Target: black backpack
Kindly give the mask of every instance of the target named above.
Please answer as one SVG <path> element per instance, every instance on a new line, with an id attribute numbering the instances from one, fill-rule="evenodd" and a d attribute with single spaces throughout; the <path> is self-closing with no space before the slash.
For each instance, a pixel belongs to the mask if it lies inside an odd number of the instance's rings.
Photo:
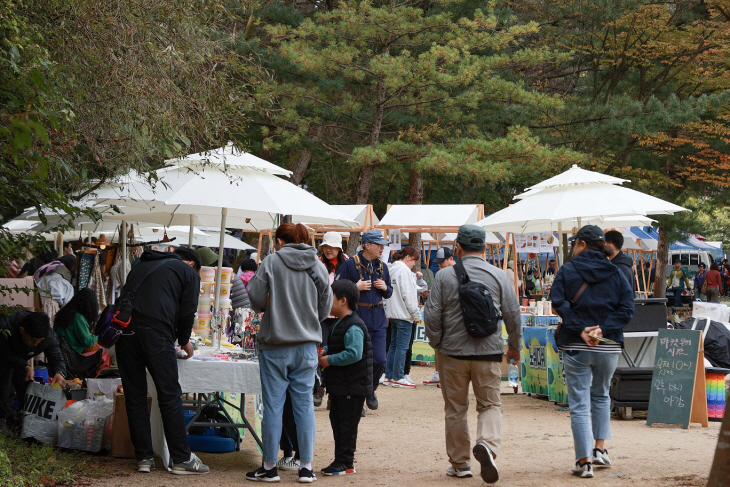
<path id="1" fill-rule="evenodd" d="M 489 336 L 495 333 L 499 330 L 499 323 L 502 317 L 498 312 L 493 300 L 491 292 L 484 283 L 470 281 L 462 262 L 460 261 L 454 266 L 459 286 L 459 297 L 466 329 L 470 336 L 474 338 L 481 338 Z"/>

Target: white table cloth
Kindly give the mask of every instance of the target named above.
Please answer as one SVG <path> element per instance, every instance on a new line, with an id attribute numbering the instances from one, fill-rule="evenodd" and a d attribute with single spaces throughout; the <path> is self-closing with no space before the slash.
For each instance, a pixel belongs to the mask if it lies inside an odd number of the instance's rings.
<path id="1" fill-rule="evenodd" d="M 179 382 L 183 393 L 210 393 L 219 392 L 249 394 L 261 394 L 261 387 L 258 363 L 249 361 L 203 361 L 193 358 L 186 360 L 178 360 Z M 153 448 L 154 452 L 162 458 L 164 466 L 169 468 L 170 457 L 165 438 L 157 397 L 157 392 L 149 372 L 147 378 L 149 392 L 152 397 L 151 409 L 150 413 Z"/>

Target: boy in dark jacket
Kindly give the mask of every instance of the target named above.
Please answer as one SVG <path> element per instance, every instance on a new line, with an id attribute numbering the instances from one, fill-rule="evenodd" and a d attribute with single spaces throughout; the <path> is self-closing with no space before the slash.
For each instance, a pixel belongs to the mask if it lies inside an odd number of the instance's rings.
<path id="1" fill-rule="evenodd" d="M 331 398 L 330 418 L 335 444 L 335 460 L 327 467 L 321 470 L 326 476 L 354 474 L 354 455 L 356 448 L 358 426 L 366 396 L 372 394 L 372 381 L 373 355 L 371 341 L 365 325 L 355 312 L 359 298 L 359 292 L 356 285 L 348 280 L 338 280 L 333 283 L 333 302 L 331 314 L 337 318 L 331 329 L 327 346 L 320 350 L 319 365 L 324 368 L 323 373 L 327 390 Z"/>

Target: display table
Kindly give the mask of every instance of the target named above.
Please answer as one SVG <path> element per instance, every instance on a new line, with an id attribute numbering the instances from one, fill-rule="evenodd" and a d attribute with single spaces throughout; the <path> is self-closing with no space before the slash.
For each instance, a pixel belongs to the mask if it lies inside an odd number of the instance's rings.
<path id="1" fill-rule="evenodd" d="M 208 402 L 222 402 L 221 392 L 239 395 L 240 403 L 236 405 L 226 403 L 239 411 L 242 423 L 233 425 L 243 427 L 249 430 L 260 447 L 261 442 L 254 429 L 245 417 L 245 394 L 261 394 L 261 387 L 258 362 L 248 361 L 203 361 L 192 359 L 178 361 L 179 382 L 183 393 L 205 393 L 210 395 Z M 149 373 L 147 377 L 149 394 L 153 397 L 150 412 L 153 447 L 155 454 L 160 456 L 166 468 L 170 469 L 170 459 L 162 424 L 161 415 L 159 409 L 156 389 Z M 188 426 L 193 426 L 194 418 Z"/>

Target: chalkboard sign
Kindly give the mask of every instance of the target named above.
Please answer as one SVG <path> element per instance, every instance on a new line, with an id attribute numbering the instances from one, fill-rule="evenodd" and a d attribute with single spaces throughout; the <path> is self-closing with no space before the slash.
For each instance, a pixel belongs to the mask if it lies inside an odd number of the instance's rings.
<path id="1" fill-rule="evenodd" d="M 705 391 L 704 358 L 702 343 L 702 332 L 698 330 L 683 330 L 659 329 L 651 387 L 647 424 L 659 423 L 678 424 L 687 429 L 690 422 L 697 422 L 707 426 L 707 407 Z"/>

